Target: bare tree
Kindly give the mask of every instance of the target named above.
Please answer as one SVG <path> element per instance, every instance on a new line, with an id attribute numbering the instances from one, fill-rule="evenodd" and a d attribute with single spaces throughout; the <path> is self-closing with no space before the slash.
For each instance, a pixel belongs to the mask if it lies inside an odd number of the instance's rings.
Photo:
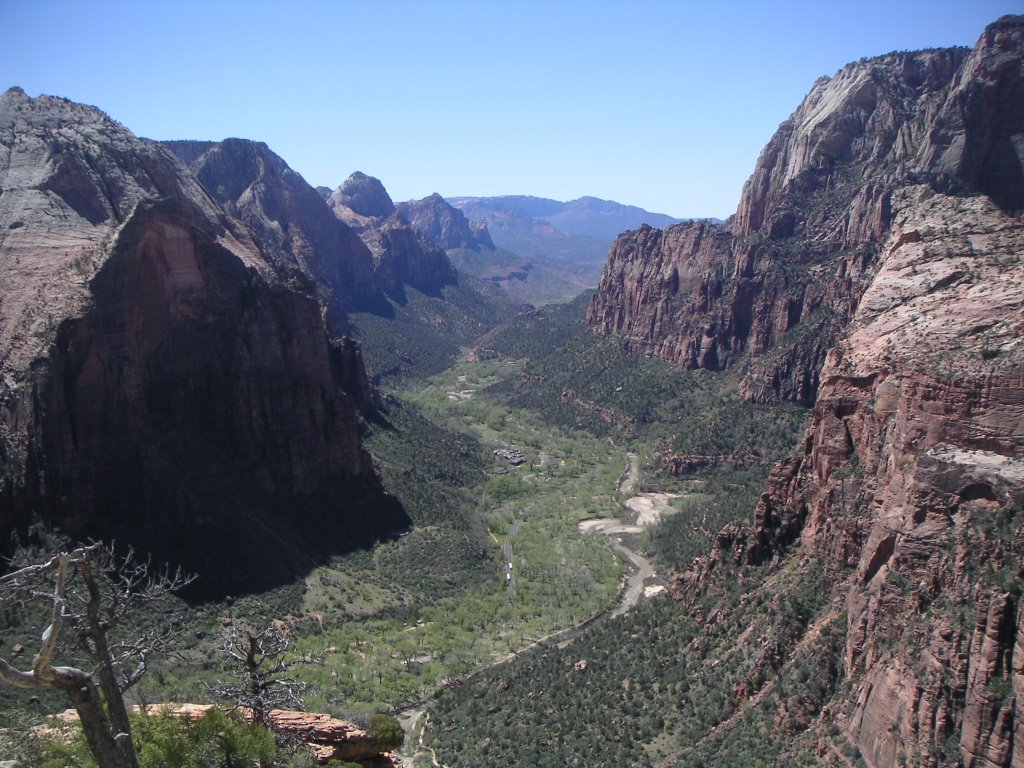
<path id="1" fill-rule="evenodd" d="M 298 664 L 317 663 L 323 659 L 317 655 L 287 657 L 290 642 L 286 633 L 271 625 L 258 632 L 245 631 L 242 635 L 233 626 L 225 635 L 222 645 L 229 671 L 234 675 L 233 679 L 219 682 L 212 691 L 217 697 L 231 702 L 234 709 L 245 709 L 252 713 L 253 721 L 271 729 L 270 710 L 289 707 L 300 708 L 305 685 L 289 675 L 289 671 Z"/>
<path id="2" fill-rule="evenodd" d="M 169 647 L 178 633 L 170 627 L 146 628 L 139 623 L 136 609 L 142 604 L 160 601 L 192 580 L 178 572 L 151 573 L 150 563 L 135 563 L 132 551 L 119 557 L 112 546 L 96 543 L 56 554 L 44 562 L 22 566 L 0 578 L 0 606 L 9 611 L 31 610 L 32 606 L 46 605 L 49 620 L 30 670 L 20 670 L 0 657 L 0 679 L 19 687 L 50 686 L 65 692 L 78 714 L 87 743 L 100 768 L 137 768 L 138 764 L 123 694 L 143 676 L 152 655 Z M 57 665 L 54 660 L 59 653 L 78 665 Z"/>

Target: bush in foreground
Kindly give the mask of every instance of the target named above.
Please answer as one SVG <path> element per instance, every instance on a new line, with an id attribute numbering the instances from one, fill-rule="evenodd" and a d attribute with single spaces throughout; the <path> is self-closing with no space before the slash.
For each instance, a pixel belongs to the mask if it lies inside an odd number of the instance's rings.
<path id="1" fill-rule="evenodd" d="M 200 718 L 188 718 L 165 713 L 152 716 L 133 715 L 132 724 L 140 768 L 249 768 L 253 766 L 301 768 L 314 764 L 304 751 L 290 754 L 277 746 L 272 732 L 260 726 L 235 719 L 216 709 L 211 709 Z M 25 739 L 20 748 L 25 764 L 41 768 L 92 768 L 96 766 L 80 729 L 76 729 L 70 738 L 56 739 L 37 736 Z"/>

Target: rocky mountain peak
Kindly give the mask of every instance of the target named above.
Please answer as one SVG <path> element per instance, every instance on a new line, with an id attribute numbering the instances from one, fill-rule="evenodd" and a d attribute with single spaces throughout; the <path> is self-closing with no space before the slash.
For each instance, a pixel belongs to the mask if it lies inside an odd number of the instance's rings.
<path id="1" fill-rule="evenodd" d="M 869 185 L 880 188 L 927 177 L 938 190 L 983 191 L 1006 210 L 1024 208 L 1024 180 L 1018 175 L 1022 153 L 1016 149 L 1024 132 L 1024 122 L 1015 106 L 1021 103 L 1020 51 L 1024 45 L 1024 16 L 1007 16 L 988 26 L 975 47 L 898 52 L 851 63 L 829 78 L 821 78 L 795 112 L 782 125 L 761 154 L 742 195 L 733 226 L 735 235 L 786 236 L 823 229 L 827 215 L 840 213 L 844 202 Z M 828 234 L 848 242 L 879 237 L 879 230 L 848 227 Z M 806 206 L 807 195 L 819 196 L 819 206 Z M 801 210 L 802 220 L 793 219 L 795 210 Z"/>
<path id="2" fill-rule="evenodd" d="M 126 129 L 97 108 L 46 95 L 30 98 L 21 88 L 13 88 L 0 95 L 0 113 L 5 117 L 0 127 L 9 138 L 11 148 L 23 140 L 31 145 L 31 155 L 9 159 L 10 184 L 48 210 L 69 210 L 72 220 L 97 225 L 126 216 L 139 201 L 154 194 L 169 197 L 184 195 L 194 200 L 205 215 L 215 218 L 220 214 L 211 201 L 206 200 L 197 181 L 173 161 L 167 150 L 155 144 L 140 141 Z M 20 198 L 13 197 L 1 204 L 0 212 L 17 217 L 20 213 L 9 208 Z"/>
<path id="3" fill-rule="evenodd" d="M 762 235 L 772 237 L 786 237 L 827 227 L 827 220 L 841 214 L 843 206 L 867 183 L 886 185 L 895 179 L 925 170 L 920 159 L 928 135 L 910 126 L 932 122 L 944 103 L 951 82 L 970 52 L 965 48 L 890 54 L 849 64 L 830 78 L 821 78 L 795 112 L 781 126 L 761 154 L 749 180 L 745 184 L 732 229 L 737 236 Z M 836 239 L 868 239 L 879 236 L 876 226 L 827 234 Z M 805 205 L 808 194 L 821 198 L 818 206 Z"/>
<path id="4" fill-rule="evenodd" d="M 356 230 L 371 254 L 374 284 L 378 291 L 393 293 L 406 284 L 424 288 L 445 284 L 454 280 L 454 270 L 444 250 L 414 228 L 409 222 L 403 209 L 394 205 L 380 180 L 357 171 L 351 175 L 326 201 L 335 218 Z"/>
<path id="5" fill-rule="evenodd" d="M 377 218 L 386 218 L 395 212 L 395 205 L 380 180 L 356 170 L 331 196 L 331 203 L 345 206 L 361 216 Z"/>
<path id="6" fill-rule="evenodd" d="M 1024 76 L 1021 70 L 1021 52 L 1024 47 L 1024 16 L 1005 16 L 988 26 L 955 80 L 936 122 L 936 129 L 923 152 L 923 163 L 929 170 L 958 179 L 969 188 L 985 193 L 1005 211 L 1024 211 L 1024 174 L 1021 169 L 1024 158 Z"/>
<path id="7" fill-rule="evenodd" d="M 446 202 L 440 194 L 434 193 L 420 200 L 403 203 L 398 206 L 399 211 L 409 222 L 419 235 L 444 249 L 464 248 L 473 250 L 483 247 L 493 250 L 494 246 L 484 221 L 472 226 L 462 211 Z"/>
<path id="8" fill-rule="evenodd" d="M 187 162 L 190 167 L 219 202 L 237 201 L 254 183 L 269 176 L 282 176 L 291 170 L 282 159 L 271 151 L 266 143 L 238 138 L 228 138 L 221 141 L 198 144 L 177 142 L 168 142 L 167 146 L 181 158 L 192 157 Z M 197 152 L 204 144 L 206 148 L 201 152 Z"/>
<path id="9" fill-rule="evenodd" d="M 168 146 L 181 158 L 189 157 L 191 169 L 211 195 L 233 215 L 247 224 L 281 275 L 299 271 L 315 282 L 321 299 L 327 307 L 332 327 L 339 336 L 347 330 L 345 307 L 375 292 L 371 254 L 357 234 L 334 215 L 320 194 L 263 142 L 233 138 L 209 144 L 204 152 L 197 154 L 192 142 L 168 142 Z"/>

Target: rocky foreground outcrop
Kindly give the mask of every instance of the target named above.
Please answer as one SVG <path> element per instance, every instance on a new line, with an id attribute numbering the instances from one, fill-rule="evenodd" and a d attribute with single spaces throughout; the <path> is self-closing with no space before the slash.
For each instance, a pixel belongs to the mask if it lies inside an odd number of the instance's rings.
<path id="1" fill-rule="evenodd" d="M 52 97 L 31 98 L 14 88 L 0 97 L 0 458 L 3 467 L 0 530 L 4 540 L 39 517 L 75 536 L 115 537 L 200 572 L 207 589 L 254 589 L 293 575 L 311 548 L 325 552 L 367 542 L 405 522 L 401 509 L 383 499 L 372 465 L 360 442 L 360 407 L 369 392 L 356 345 L 326 332 L 314 278 L 301 269 L 282 272 L 282 264 L 311 255 L 298 243 L 287 244 L 230 216 L 177 158 L 161 145 L 141 140 L 98 110 Z"/>
<path id="2" fill-rule="evenodd" d="M 743 395 L 758 402 L 781 398 L 811 404 L 817 391 L 827 350 L 838 340 L 876 270 L 880 250 L 898 213 L 893 196 L 903 186 L 925 183 L 938 192 L 988 195 L 1002 210 L 1019 210 L 1021 190 L 1019 140 L 1021 125 L 1020 21 L 1009 17 L 989 27 L 975 49 L 945 49 L 891 54 L 851 64 L 832 77 L 820 79 L 794 114 L 782 124 L 760 156 L 735 215 L 725 227 L 698 222 L 680 224 L 663 231 L 644 228 L 621 235 L 611 249 L 603 276 L 588 312 L 588 322 L 601 334 L 620 334 L 627 349 L 694 368 L 723 369 L 742 360 L 750 365 L 742 384 Z"/>
<path id="3" fill-rule="evenodd" d="M 299 739 L 310 745 L 319 764 L 327 764 L 333 761 L 357 762 L 369 768 L 401 768 L 402 763 L 385 749 L 369 732 L 349 722 L 321 714 L 284 710 L 272 710 L 269 715 L 271 725 L 275 730 Z"/>
<path id="4" fill-rule="evenodd" d="M 852 66 L 831 81 L 821 83 L 763 154 L 730 233 L 706 231 L 723 253 L 757 232 L 770 240 L 783 219 L 797 232 L 821 214 L 800 208 L 784 189 L 821 173 L 821 148 L 886 157 L 891 179 L 864 178 L 854 197 L 866 202 L 885 191 L 870 217 L 821 217 L 813 232 L 829 222 L 844 243 L 870 243 L 868 231 L 877 239 L 846 297 L 850 319 L 824 357 L 809 431 L 799 453 L 775 467 L 750 526 L 732 525 L 719 534 L 714 552 L 680 577 L 676 596 L 707 613 L 710 585 L 726 563 L 800 575 L 818 563 L 831 591 L 820 613 L 773 651 L 772 665 L 798 669 L 822 626 L 840 627 L 842 684 L 828 700 L 795 693 L 772 719 L 778 727 L 792 727 L 792 738 L 816 738 L 822 763 L 846 765 L 841 749 L 853 747 L 867 765 L 954 765 L 1008 768 L 1024 763 L 1024 611 L 1021 604 L 1024 581 L 1024 221 L 1016 202 L 1024 189 L 1024 159 L 1016 150 L 1024 136 L 1024 18 L 1015 16 L 990 25 L 973 51 L 898 54 Z M 883 93 L 905 93 L 914 118 L 849 143 L 836 140 L 861 123 L 830 111 L 829 88 L 841 85 L 847 103 L 873 115 Z M 693 227 L 644 237 L 689 244 L 707 266 L 711 245 L 694 246 Z M 740 315 L 713 301 L 708 293 L 706 329 Z M 852 273 L 842 250 L 828 283 L 838 300 L 837 280 Z M 742 698 L 760 702 L 757 676 L 757 684 L 740 686 Z M 891 75 L 903 72 L 907 82 L 881 80 L 880 65 Z M 765 571 L 747 570 L 763 578 L 762 592 L 775 588 Z"/>

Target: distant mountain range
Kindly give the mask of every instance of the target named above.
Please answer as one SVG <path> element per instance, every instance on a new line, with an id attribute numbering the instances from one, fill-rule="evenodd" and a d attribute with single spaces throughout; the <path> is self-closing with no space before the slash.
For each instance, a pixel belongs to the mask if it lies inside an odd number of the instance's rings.
<path id="1" fill-rule="evenodd" d="M 449 203 L 465 212 L 470 219 L 482 219 L 490 223 L 492 219 L 501 219 L 506 212 L 517 211 L 531 218 L 544 220 L 565 234 L 614 239 L 621 232 L 646 224 L 657 227 L 667 227 L 682 220 L 660 213 L 653 213 L 638 207 L 589 196 L 585 196 L 568 202 L 563 202 L 545 198 L 519 195 L 473 198 L 449 198 Z"/>
<path id="2" fill-rule="evenodd" d="M 448 203 L 464 212 L 468 219 L 485 221 L 496 246 L 529 258 L 539 256 L 580 264 L 602 266 L 611 244 L 619 234 L 645 224 L 662 228 L 682 221 L 664 214 L 650 212 L 638 207 L 592 197 L 583 197 L 567 202 L 532 196 L 508 195 L 493 197 L 455 197 L 446 199 Z"/>

